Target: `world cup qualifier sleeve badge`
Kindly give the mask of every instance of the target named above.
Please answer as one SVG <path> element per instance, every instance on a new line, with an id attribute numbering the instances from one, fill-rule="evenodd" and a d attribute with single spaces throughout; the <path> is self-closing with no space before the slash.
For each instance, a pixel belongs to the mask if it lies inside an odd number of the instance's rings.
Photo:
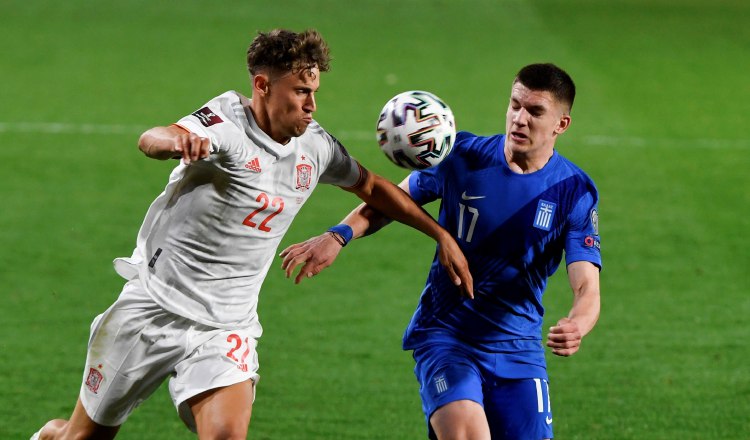
<path id="1" fill-rule="evenodd" d="M 208 107 L 204 107 L 192 113 L 192 116 L 196 117 L 204 127 L 208 127 L 216 124 L 224 122 L 219 115 L 214 112 Z"/>

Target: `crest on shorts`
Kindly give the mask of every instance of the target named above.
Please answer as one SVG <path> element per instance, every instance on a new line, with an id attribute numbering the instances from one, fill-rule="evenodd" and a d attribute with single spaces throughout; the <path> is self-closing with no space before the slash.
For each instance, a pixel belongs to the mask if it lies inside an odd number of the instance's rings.
<path id="1" fill-rule="evenodd" d="M 85 382 L 86 387 L 93 393 L 97 394 L 100 386 L 103 381 L 103 376 L 99 370 L 95 368 L 91 367 Z"/>
<path id="2" fill-rule="evenodd" d="M 296 165 L 295 189 L 299 191 L 306 191 L 310 189 L 312 178 L 312 172 L 313 166 L 304 163 Z"/>
<path id="3" fill-rule="evenodd" d="M 438 394 L 442 394 L 443 392 L 447 391 L 448 387 L 448 384 L 444 375 L 441 375 L 434 378 L 434 383 L 436 390 Z"/>

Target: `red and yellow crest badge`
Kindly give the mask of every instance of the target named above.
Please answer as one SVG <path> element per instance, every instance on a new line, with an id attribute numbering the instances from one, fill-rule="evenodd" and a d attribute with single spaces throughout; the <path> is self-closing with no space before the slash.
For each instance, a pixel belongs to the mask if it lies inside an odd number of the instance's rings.
<path id="1" fill-rule="evenodd" d="M 299 191 L 306 191 L 310 189 L 312 178 L 312 172 L 313 168 L 310 164 L 303 164 L 305 163 L 296 165 L 295 189 Z"/>
<path id="2" fill-rule="evenodd" d="M 85 383 L 86 386 L 92 393 L 97 394 L 100 386 L 104 379 L 102 373 L 96 368 L 91 367 L 87 376 Z"/>

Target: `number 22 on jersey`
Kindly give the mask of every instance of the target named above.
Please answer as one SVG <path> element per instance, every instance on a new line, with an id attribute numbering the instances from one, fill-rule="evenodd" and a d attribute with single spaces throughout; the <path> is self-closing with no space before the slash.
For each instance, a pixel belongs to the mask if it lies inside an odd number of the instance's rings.
<path id="1" fill-rule="evenodd" d="M 253 211 L 244 219 L 243 224 L 252 228 L 256 228 L 261 231 L 266 232 L 271 232 L 271 227 L 267 225 L 271 220 L 274 217 L 283 211 L 284 207 L 284 200 L 280 197 L 275 197 L 271 200 L 269 196 L 265 193 L 260 193 L 256 199 L 256 201 L 261 202 L 262 206 Z M 259 218 L 252 220 L 259 215 Z M 260 221 L 260 223 L 256 223 L 256 221 Z"/>

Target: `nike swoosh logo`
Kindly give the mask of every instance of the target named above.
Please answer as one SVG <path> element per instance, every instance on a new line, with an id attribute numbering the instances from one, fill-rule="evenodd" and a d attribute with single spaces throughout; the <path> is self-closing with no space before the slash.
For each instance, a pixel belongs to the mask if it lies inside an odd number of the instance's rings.
<path id="1" fill-rule="evenodd" d="M 545 419 L 545 421 L 549 426 L 552 422 L 552 417 L 551 419 L 548 415 Z"/>
<path id="2" fill-rule="evenodd" d="M 468 196 L 466 195 L 466 191 L 464 191 L 461 196 L 462 199 L 465 200 L 469 200 L 482 199 L 486 197 L 487 196 Z"/>

